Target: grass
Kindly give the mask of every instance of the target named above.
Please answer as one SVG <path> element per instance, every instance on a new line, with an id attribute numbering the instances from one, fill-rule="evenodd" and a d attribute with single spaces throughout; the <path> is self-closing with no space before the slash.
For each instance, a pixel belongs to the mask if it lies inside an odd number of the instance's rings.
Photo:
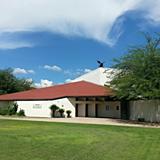
<path id="1" fill-rule="evenodd" d="M 160 160 L 160 129 L 123 127 L 113 126 L 96 125 L 76 124 L 52 123 L 42 122 L 16 121 L 12 120 L 0 120 L 0 160 Z"/>

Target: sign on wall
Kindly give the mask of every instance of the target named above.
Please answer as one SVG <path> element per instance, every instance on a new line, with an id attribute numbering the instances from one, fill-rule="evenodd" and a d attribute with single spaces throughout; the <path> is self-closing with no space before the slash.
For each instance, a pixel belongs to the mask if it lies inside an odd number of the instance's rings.
<path id="1" fill-rule="evenodd" d="M 42 109 L 42 105 L 40 104 L 34 104 L 33 107 L 33 109 Z"/>

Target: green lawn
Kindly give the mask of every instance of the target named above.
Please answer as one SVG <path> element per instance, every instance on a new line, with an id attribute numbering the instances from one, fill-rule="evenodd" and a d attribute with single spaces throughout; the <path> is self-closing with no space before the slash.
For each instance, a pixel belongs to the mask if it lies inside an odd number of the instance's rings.
<path id="1" fill-rule="evenodd" d="M 55 123 L 41 122 L 14 121 L 11 120 L 0 120 L 0 160 L 160 160 L 160 129 L 138 128 L 124 127 L 110 126 L 96 125 L 74 124 Z"/>

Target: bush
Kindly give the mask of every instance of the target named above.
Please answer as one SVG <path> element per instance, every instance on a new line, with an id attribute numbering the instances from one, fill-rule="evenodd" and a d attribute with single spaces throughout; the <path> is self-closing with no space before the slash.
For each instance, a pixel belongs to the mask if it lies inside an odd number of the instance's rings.
<path id="1" fill-rule="evenodd" d="M 0 115 L 7 115 L 8 113 L 8 108 L 0 108 Z"/>
<path id="2" fill-rule="evenodd" d="M 59 108 L 59 112 L 61 116 L 62 117 L 63 117 L 64 109 L 62 107 L 60 110 Z"/>
<path id="3" fill-rule="evenodd" d="M 51 112 L 52 110 L 51 117 L 55 117 L 55 112 L 60 108 L 56 105 L 54 104 L 50 106 Z"/>
<path id="4" fill-rule="evenodd" d="M 21 110 L 16 114 L 19 116 L 25 116 L 25 111 L 23 109 L 19 109 Z"/>
<path id="5" fill-rule="evenodd" d="M 70 115 L 72 111 L 71 110 L 67 110 L 66 113 L 67 113 L 67 117 L 70 118 L 72 116 Z"/>
<path id="6" fill-rule="evenodd" d="M 16 114 L 18 109 L 18 105 L 19 104 L 15 103 L 14 102 L 13 107 L 12 109 L 14 114 Z"/>
<path id="7" fill-rule="evenodd" d="M 138 118 L 138 121 L 141 122 L 145 122 L 145 119 L 143 118 Z"/>
<path id="8" fill-rule="evenodd" d="M 18 104 L 16 103 L 15 102 L 11 108 L 9 105 L 8 114 L 11 115 L 16 115 L 18 107 Z"/>
<path id="9" fill-rule="evenodd" d="M 8 111 L 8 115 L 14 115 L 14 113 L 13 108 L 9 107 Z"/>

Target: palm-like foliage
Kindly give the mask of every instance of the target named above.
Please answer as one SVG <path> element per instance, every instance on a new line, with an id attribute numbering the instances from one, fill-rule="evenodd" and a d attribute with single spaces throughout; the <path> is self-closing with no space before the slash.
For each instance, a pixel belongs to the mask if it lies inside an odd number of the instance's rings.
<path id="1" fill-rule="evenodd" d="M 61 116 L 62 117 L 63 117 L 64 111 L 64 109 L 62 107 L 60 110 L 59 108 L 59 112 Z"/>
<path id="2" fill-rule="evenodd" d="M 55 112 L 60 108 L 56 105 L 54 104 L 50 106 L 51 112 L 52 110 L 51 116 L 54 117 L 55 117 Z"/>
<path id="3" fill-rule="evenodd" d="M 70 117 L 72 116 L 70 115 L 72 111 L 70 110 L 68 110 L 66 111 L 68 119 Z"/>

